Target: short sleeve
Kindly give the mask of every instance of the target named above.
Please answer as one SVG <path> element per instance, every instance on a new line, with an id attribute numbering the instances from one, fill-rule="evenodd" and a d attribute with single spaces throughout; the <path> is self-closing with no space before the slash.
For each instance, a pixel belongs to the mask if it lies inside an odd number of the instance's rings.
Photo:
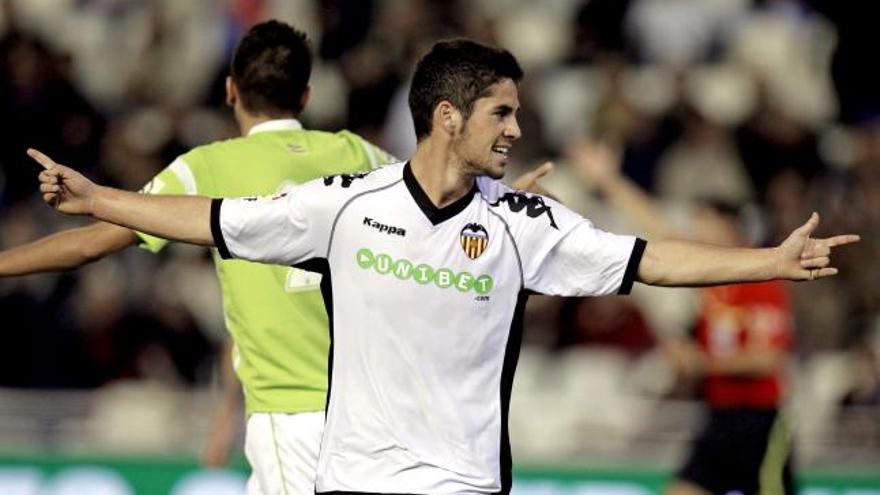
<path id="1" fill-rule="evenodd" d="M 321 195 L 320 180 L 297 186 L 286 193 L 264 198 L 214 199 L 211 206 L 211 232 L 220 256 L 224 259 L 236 258 L 273 264 L 292 265 L 311 259 L 326 257 L 332 222 L 338 209 L 331 195 Z"/>
<path id="2" fill-rule="evenodd" d="M 184 157 L 179 157 L 147 183 L 139 192 L 145 194 L 188 195 L 194 195 L 199 193 L 194 173 Z M 134 232 L 139 240 L 139 247 L 151 252 L 159 252 L 168 244 L 169 240 L 140 232 Z"/>
<path id="3" fill-rule="evenodd" d="M 523 281 L 526 289 L 542 294 L 568 296 L 597 296 L 613 294 L 628 294 L 636 277 L 639 263 L 646 245 L 645 241 L 632 236 L 609 233 L 595 227 L 591 222 L 552 199 L 530 196 L 534 218 L 527 220 L 521 215 L 518 229 L 522 254 Z"/>
<path id="4" fill-rule="evenodd" d="M 533 261 L 530 265 L 530 272 L 526 273 L 527 288 L 543 294 L 570 296 L 597 296 L 613 294 L 628 294 L 631 290 L 646 243 L 641 239 L 632 236 L 612 234 L 596 228 L 589 222 L 585 220 L 572 229 L 553 246 L 542 259 Z"/>

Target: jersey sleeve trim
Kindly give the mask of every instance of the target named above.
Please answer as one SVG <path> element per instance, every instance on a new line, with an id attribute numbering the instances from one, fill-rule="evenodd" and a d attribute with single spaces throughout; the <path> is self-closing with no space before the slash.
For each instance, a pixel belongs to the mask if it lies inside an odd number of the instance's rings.
<path id="1" fill-rule="evenodd" d="M 364 191 L 357 194 L 348 199 L 337 212 L 332 224 L 327 247 L 325 258 L 329 259 L 331 249 L 338 221 L 342 214 L 353 201 L 365 195 L 387 189 L 396 185 L 402 181 L 402 179 L 398 179 L 388 184 L 377 188 Z"/>
<path id="2" fill-rule="evenodd" d="M 181 157 L 172 162 L 169 168 L 176 176 L 183 186 L 187 195 L 196 195 L 198 192 L 196 180 L 191 168 L 189 166 Z"/>
<path id="3" fill-rule="evenodd" d="M 645 240 L 640 238 L 636 238 L 624 275 L 618 294 L 621 295 L 626 295 L 630 294 L 634 282 L 637 275 L 639 266 L 647 244 Z"/>
<path id="4" fill-rule="evenodd" d="M 232 257 L 229 251 L 222 233 L 220 222 L 220 214 L 222 202 L 222 198 L 216 198 L 211 201 L 210 222 L 210 227 L 214 243 L 222 259 L 231 259 Z"/>

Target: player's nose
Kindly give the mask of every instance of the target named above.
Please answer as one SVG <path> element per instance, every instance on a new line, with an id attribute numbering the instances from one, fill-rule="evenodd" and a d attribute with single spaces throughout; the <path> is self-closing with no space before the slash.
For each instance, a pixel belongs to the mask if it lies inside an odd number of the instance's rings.
<path id="1" fill-rule="evenodd" d="M 521 138 L 521 130 L 519 126 L 516 117 L 510 119 L 509 124 L 505 128 L 504 137 L 511 140 L 515 140 Z"/>

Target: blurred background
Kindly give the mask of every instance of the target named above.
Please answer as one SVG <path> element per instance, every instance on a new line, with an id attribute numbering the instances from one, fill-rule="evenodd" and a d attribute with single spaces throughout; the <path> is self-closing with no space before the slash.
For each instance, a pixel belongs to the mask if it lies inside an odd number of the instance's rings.
<path id="1" fill-rule="evenodd" d="M 651 194 L 666 219 L 686 236 L 699 228 L 693 212 L 706 197 L 738 205 L 737 223 L 753 245 L 776 245 L 815 210 L 824 216 L 818 235 L 855 231 L 863 241 L 838 252 L 840 276 L 814 283 L 788 285 L 794 338 L 787 366 L 788 410 L 795 420 L 795 445 L 801 492 L 813 495 L 880 494 L 880 78 L 875 71 L 878 9 L 874 3 L 821 0 L 449 0 L 0 0 L 0 248 L 18 245 L 77 223 L 45 208 L 37 194 L 34 166 L 23 153 L 31 145 L 107 184 L 137 190 L 179 154 L 195 146 L 237 135 L 231 112 L 223 106 L 223 82 L 234 43 L 250 25 L 270 17 L 284 20 L 309 33 L 316 56 L 312 96 L 302 120 L 308 128 L 355 131 L 402 158 L 416 147 L 406 99 L 413 62 L 437 39 L 463 35 L 511 49 L 525 68 L 519 119 L 524 136 L 514 148 L 511 178 L 544 160 L 556 161 L 555 173 L 541 181 L 548 191 L 605 229 L 641 234 L 641 227 L 594 190 L 570 162 L 572 140 L 588 135 L 617 145 L 621 174 Z M 227 470 L 199 470 L 197 461 L 219 396 L 225 332 L 211 256 L 199 249 L 176 246 L 156 256 L 133 249 L 74 272 L 0 280 L 0 494 L 241 494 L 246 467 L 239 454 Z M 633 296 L 587 300 L 535 297 L 530 301 L 510 423 L 520 493 L 657 493 L 683 459 L 704 415 L 697 385 L 683 382 L 662 343 L 690 335 L 700 314 L 700 291 L 636 287 Z"/>

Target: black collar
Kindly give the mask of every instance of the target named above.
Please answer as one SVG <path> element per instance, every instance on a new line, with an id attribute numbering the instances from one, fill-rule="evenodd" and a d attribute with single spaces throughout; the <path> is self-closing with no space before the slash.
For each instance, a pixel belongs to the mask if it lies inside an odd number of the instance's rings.
<path id="1" fill-rule="evenodd" d="M 437 208 L 432 202 L 417 181 L 411 169 L 411 164 L 407 162 L 403 171 L 403 180 L 415 202 L 434 226 L 455 216 L 464 210 L 470 203 L 474 195 L 478 190 L 475 182 L 473 187 L 470 192 L 446 207 L 441 208 Z"/>

